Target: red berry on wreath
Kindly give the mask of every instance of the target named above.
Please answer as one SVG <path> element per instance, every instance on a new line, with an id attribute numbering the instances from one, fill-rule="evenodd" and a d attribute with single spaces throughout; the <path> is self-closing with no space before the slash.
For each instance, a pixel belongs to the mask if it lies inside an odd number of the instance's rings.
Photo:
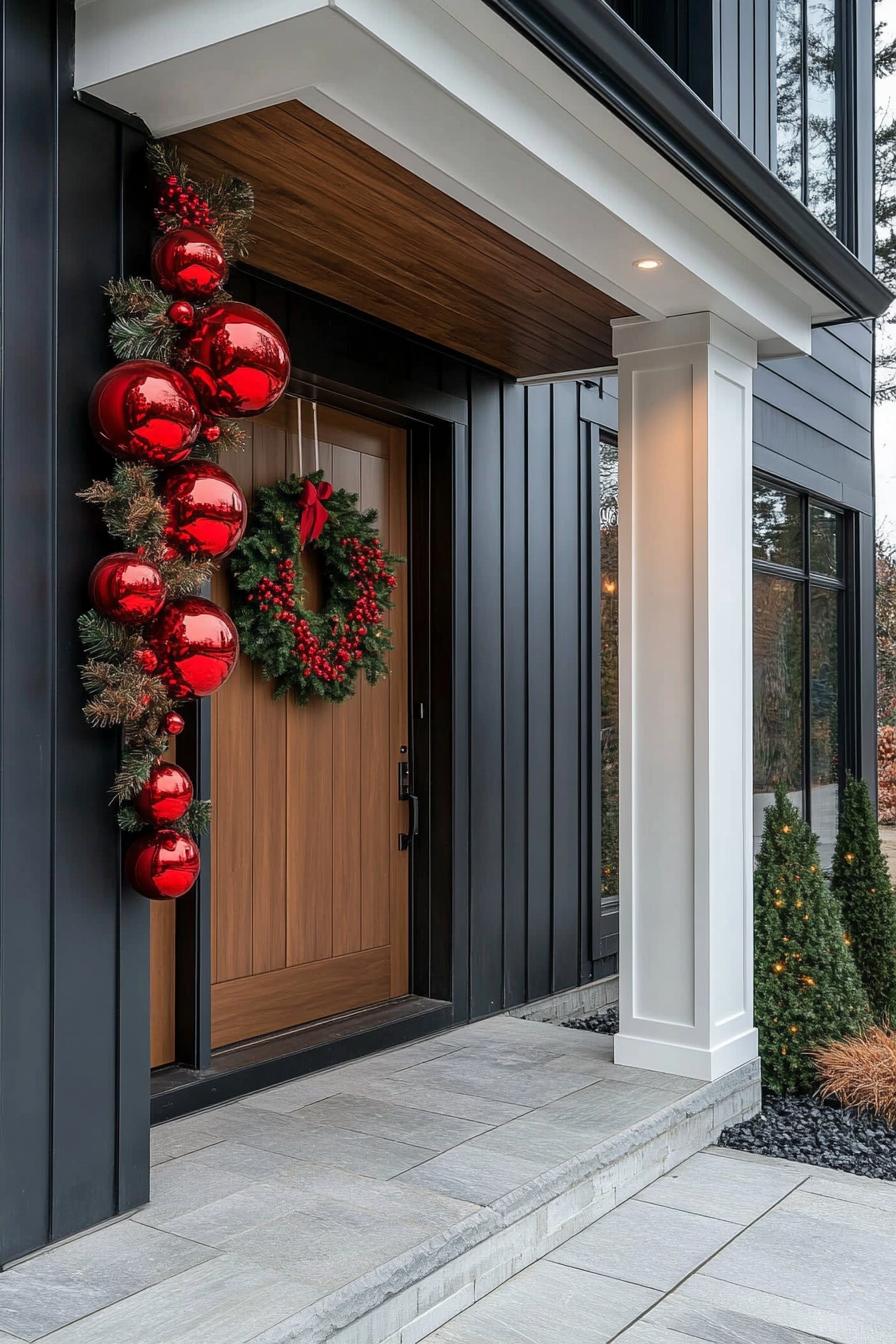
<path id="1" fill-rule="evenodd" d="M 284 392 L 290 373 L 289 345 L 279 326 L 262 311 L 244 303 L 225 302 L 212 306 L 200 316 L 183 347 L 184 366 L 204 410 L 214 415 L 242 417 L 260 414 L 270 409 Z"/>
<path id="2" fill-rule="evenodd" d="M 204 229 L 195 227 L 181 227 L 162 234 L 152 250 L 151 265 L 154 280 L 166 292 L 188 298 L 209 299 L 226 280 L 229 268 L 221 245 L 215 237 Z"/>
<path id="3" fill-rule="evenodd" d="M 235 626 L 227 613 L 207 599 L 191 596 L 168 602 L 146 633 L 146 640 L 159 659 L 159 674 L 174 699 L 209 695 L 222 686 L 234 669 L 239 655 L 239 641 Z"/>
<path id="4" fill-rule="evenodd" d="M 156 465 L 173 464 L 187 457 L 199 434 L 201 415 L 195 393 L 189 381 L 179 372 L 158 361 L 132 360 L 113 367 L 98 380 L 91 394 L 88 411 L 92 431 L 100 444 L 115 457 L 132 460 L 143 460 Z"/>
<path id="5" fill-rule="evenodd" d="M 181 714 L 176 711 L 169 711 L 164 718 L 164 725 L 166 732 L 175 736 L 179 735 L 183 730 L 185 726 L 185 722 Z"/>
<path id="6" fill-rule="evenodd" d="M 166 589 L 159 569 L 136 553 L 123 551 L 105 556 L 95 565 L 89 579 L 89 601 L 100 615 L 127 625 L 140 625 L 152 620 L 164 606 Z"/>
<path id="7" fill-rule="evenodd" d="M 203 426 L 202 436 L 207 442 L 214 443 L 220 438 L 221 430 L 218 425 L 211 423 Z"/>
<path id="8" fill-rule="evenodd" d="M 133 840 L 125 853 L 125 871 L 128 882 L 139 894 L 154 900 L 174 899 L 183 895 L 194 885 L 200 869 L 200 855 L 196 843 L 188 836 L 171 829 L 143 832 Z"/>
<path id="9" fill-rule="evenodd" d="M 185 770 L 171 762 L 160 762 L 151 768 L 148 779 L 134 800 L 134 806 L 142 819 L 155 826 L 163 826 L 179 820 L 185 815 L 193 799 L 193 787 L 191 779 Z"/>
<path id="10" fill-rule="evenodd" d="M 195 312 L 193 305 L 185 300 L 174 300 L 167 309 L 167 316 L 176 325 L 187 327 L 191 326 L 194 320 Z"/>
<path id="11" fill-rule="evenodd" d="M 167 514 L 164 534 L 169 545 L 182 553 L 221 560 L 232 551 L 241 539 L 246 526 L 247 506 L 244 494 L 233 478 L 214 462 L 192 460 L 172 469 L 165 477 L 161 487 L 160 497 Z"/>
<path id="12" fill-rule="evenodd" d="M 136 650 L 133 655 L 135 661 L 140 670 L 147 674 L 151 674 L 157 669 L 158 663 L 158 659 L 151 649 L 143 647 Z"/>

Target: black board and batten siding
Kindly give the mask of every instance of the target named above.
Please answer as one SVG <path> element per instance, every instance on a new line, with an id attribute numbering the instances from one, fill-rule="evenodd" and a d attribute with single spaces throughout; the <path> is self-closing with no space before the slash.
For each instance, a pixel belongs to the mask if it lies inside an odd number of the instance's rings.
<path id="1" fill-rule="evenodd" d="M 764 361 L 755 374 L 753 416 L 755 469 L 855 512 L 853 567 L 857 669 L 853 760 L 849 763 L 876 789 L 875 677 L 874 672 L 874 502 L 872 429 L 873 331 L 870 323 L 848 323 L 814 330 L 811 356 Z M 613 7 L 713 109 L 731 130 L 768 167 L 775 168 L 775 0 L 671 0 L 661 7 L 644 0 L 609 0 Z M 869 0 L 840 0 L 838 7 L 839 39 L 846 55 L 840 89 L 840 118 L 847 110 L 853 133 L 842 136 L 845 150 L 841 212 L 843 238 L 867 267 L 873 260 L 873 7 Z M 614 394 L 614 380 L 605 380 L 605 395 Z M 710 64 L 702 56 L 709 44 L 713 55 Z"/>
<path id="2" fill-rule="evenodd" d="M 76 620 L 86 601 L 86 578 L 108 543 L 94 511 L 75 499 L 75 491 L 109 466 L 87 430 L 84 407 L 90 387 L 110 361 L 101 286 L 109 276 L 133 267 L 144 253 L 145 237 L 128 229 L 136 255 L 125 244 L 131 176 L 142 171 L 141 137 L 71 100 L 72 12 L 46 0 L 4 0 L 2 43 L 2 262 L 2 495 L 0 499 L 0 1161 L 0 1264 L 145 1201 L 148 1196 L 148 1039 L 147 908 L 142 900 L 121 893 L 117 826 L 105 802 L 117 755 L 113 737 L 91 731 L 83 721 Z"/>

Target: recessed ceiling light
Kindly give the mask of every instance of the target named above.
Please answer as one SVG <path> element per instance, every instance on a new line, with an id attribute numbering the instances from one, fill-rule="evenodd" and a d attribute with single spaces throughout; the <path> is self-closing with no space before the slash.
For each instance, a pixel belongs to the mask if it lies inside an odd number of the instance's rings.
<path id="1" fill-rule="evenodd" d="M 636 269 L 647 271 L 652 271 L 660 268 L 663 264 L 659 259 L 649 257 L 636 260 L 633 264 Z"/>

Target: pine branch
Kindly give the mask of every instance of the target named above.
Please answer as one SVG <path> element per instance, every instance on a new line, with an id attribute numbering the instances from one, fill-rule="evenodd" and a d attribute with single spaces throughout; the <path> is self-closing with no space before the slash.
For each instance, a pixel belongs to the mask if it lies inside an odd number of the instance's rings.
<path id="1" fill-rule="evenodd" d="M 156 472 L 146 464 L 118 462 L 111 478 L 97 481 L 78 493 L 78 498 L 101 507 L 105 525 L 112 536 L 126 543 L 129 547 L 150 546 L 161 539 L 167 516 L 155 490 Z"/>
<path id="2" fill-rule="evenodd" d="M 160 752 L 145 746 L 134 746 L 125 749 L 112 791 L 114 799 L 120 804 L 126 803 L 137 794 L 148 780 L 150 772 Z"/>
<path id="3" fill-rule="evenodd" d="M 123 660 L 131 655 L 139 643 L 139 637 L 126 627 L 103 616 L 92 609 L 78 618 L 78 625 L 82 645 L 89 660 Z"/>
<path id="4" fill-rule="evenodd" d="M 198 592 L 202 585 L 210 580 L 215 568 L 210 560 L 179 556 L 172 560 L 162 561 L 159 566 L 169 598 L 183 597 Z"/>
<path id="5" fill-rule="evenodd" d="M 172 823 L 172 828 L 188 835 L 196 841 L 210 829 L 212 816 L 212 804 L 210 800 L 200 800 L 194 799 L 185 814 L 179 821 Z"/>
<path id="6" fill-rule="evenodd" d="M 235 177 L 223 177 L 204 185 L 204 194 L 217 221 L 215 232 L 228 257 L 244 257 L 248 254 L 250 241 L 248 229 L 254 209 L 254 191 L 250 184 L 243 179 Z"/>
<path id="7" fill-rule="evenodd" d="M 150 281 L 139 276 L 125 279 L 113 279 L 103 289 L 109 299 L 114 319 L 110 329 L 110 341 L 117 359 L 130 359 L 149 358 L 169 362 L 182 332 L 167 316 L 171 298 Z"/>
<path id="8" fill-rule="evenodd" d="M 147 828 L 147 823 L 139 814 L 134 806 L 128 803 L 122 803 L 119 807 L 117 813 L 117 821 L 120 828 L 123 832 L 130 834 L 136 833 Z"/>
<path id="9" fill-rule="evenodd" d="M 147 162 L 150 169 L 157 178 L 162 179 L 172 175 L 185 182 L 188 178 L 186 163 L 176 145 L 169 141 L 152 141 L 146 146 Z"/>
<path id="10" fill-rule="evenodd" d="M 225 418 L 215 421 L 221 433 L 214 444 L 219 452 L 226 453 L 245 449 L 248 441 L 247 432 L 243 425 L 239 420 Z"/>

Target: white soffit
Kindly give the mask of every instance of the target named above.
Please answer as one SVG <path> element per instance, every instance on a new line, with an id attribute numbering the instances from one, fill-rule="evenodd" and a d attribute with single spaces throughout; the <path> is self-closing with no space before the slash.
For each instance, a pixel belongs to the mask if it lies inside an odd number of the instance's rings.
<path id="1" fill-rule="evenodd" d="M 146 0 L 83 0 L 77 9 L 75 87 L 143 120 L 158 137 L 296 98 L 646 318 L 712 311 L 759 341 L 761 354 L 809 351 L 811 325 L 846 315 L 512 27 L 479 0 Z M 662 260 L 660 269 L 642 273 L 632 263 L 645 255 Z"/>

